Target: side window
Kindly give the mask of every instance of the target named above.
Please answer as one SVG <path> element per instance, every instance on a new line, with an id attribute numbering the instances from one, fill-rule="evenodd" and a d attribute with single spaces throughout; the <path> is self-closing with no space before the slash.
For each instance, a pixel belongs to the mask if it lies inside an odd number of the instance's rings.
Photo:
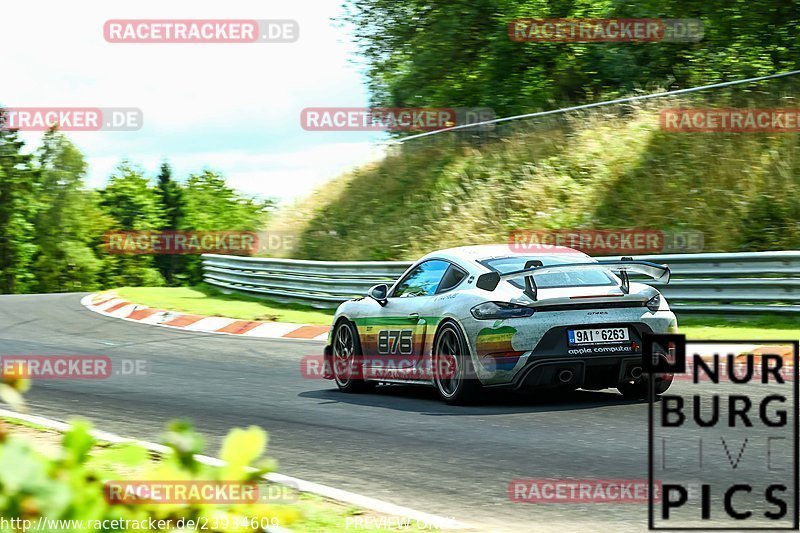
<path id="1" fill-rule="evenodd" d="M 445 292 L 455 287 L 466 277 L 466 273 L 453 265 L 450 265 L 441 282 L 436 294 Z"/>
<path id="2" fill-rule="evenodd" d="M 439 260 L 429 260 L 417 266 L 394 290 L 393 297 L 408 297 L 434 295 L 441 281 L 450 265 L 448 262 Z"/>

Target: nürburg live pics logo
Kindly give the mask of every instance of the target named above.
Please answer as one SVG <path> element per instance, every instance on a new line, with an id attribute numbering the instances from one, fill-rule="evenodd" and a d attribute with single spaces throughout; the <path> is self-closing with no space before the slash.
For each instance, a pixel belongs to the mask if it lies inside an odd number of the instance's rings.
<path id="1" fill-rule="evenodd" d="M 651 335 L 643 338 L 643 367 L 650 375 L 648 450 L 650 495 L 654 484 L 661 485 L 661 499 L 649 501 L 649 530 L 695 530 L 778 531 L 798 530 L 798 341 L 737 341 L 687 342 L 681 335 Z M 677 378 L 663 394 L 656 396 L 658 384 L 672 374 Z"/>

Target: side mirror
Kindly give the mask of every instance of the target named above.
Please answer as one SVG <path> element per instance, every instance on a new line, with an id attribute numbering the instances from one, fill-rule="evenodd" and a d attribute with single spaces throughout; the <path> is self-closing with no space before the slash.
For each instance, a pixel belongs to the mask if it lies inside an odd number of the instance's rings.
<path id="1" fill-rule="evenodd" d="M 387 299 L 389 287 L 385 284 L 379 284 L 374 286 L 369 289 L 368 296 L 372 298 L 378 302 L 381 306 L 385 306 L 388 301 Z"/>

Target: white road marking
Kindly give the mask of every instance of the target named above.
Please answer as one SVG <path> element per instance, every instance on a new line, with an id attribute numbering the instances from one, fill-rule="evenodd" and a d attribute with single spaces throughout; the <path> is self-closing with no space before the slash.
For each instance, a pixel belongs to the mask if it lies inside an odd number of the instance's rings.
<path id="1" fill-rule="evenodd" d="M 125 301 L 125 300 L 118 298 L 114 298 L 110 300 L 101 304 L 102 305 L 92 306 L 97 310 L 105 312 L 107 308 L 108 309 L 116 305 Z"/>
<path id="2" fill-rule="evenodd" d="M 281 337 L 285 334 L 295 330 L 303 326 L 302 324 L 285 323 L 275 322 L 273 323 L 264 323 L 242 334 L 243 336 L 264 337 Z"/>
<path id="3" fill-rule="evenodd" d="M 194 323 L 187 325 L 183 329 L 195 331 L 215 331 L 223 328 L 231 324 L 236 321 L 236 319 L 221 317 L 205 317 Z"/>

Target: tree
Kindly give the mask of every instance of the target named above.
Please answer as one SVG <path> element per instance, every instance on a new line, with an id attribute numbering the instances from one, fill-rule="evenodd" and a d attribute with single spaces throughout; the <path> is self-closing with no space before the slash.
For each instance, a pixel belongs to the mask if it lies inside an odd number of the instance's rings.
<path id="1" fill-rule="evenodd" d="M 95 255 L 91 245 L 98 236 L 92 234 L 93 221 L 99 214 L 92 194 L 84 188 L 84 179 L 87 167 L 82 154 L 64 135 L 53 129 L 45 133 L 42 143 L 36 154 L 35 177 L 34 187 L 39 206 L 34 221 L 37 249 L 32 269 L 35 281 L 33 288 L 36 292 L 52 292 L 79 289 L 94 289 L 101 262 Z"/>
<path id="2" fill-rule="evenodd" d="M 155 191 L 163 214 L 163 223 L 160 229 L 172 231 L 182 229 L 182 224 L 185 214 L 185 204 L 183 192 L 180 185 L 172 178 L 172 170 L 166 161 L 162 163 Z M 168 254 L 156 256 L 155 263 L 166 280 L 167 284 L 171 286 L 176 284 L 176 276 L 181 274 L 185 262 L 183 257 Z"/>
<path id="3" fill-rule="evenodd" d="M 124 160 L 118 167 L 115 173 L 110 177 L 108 185 L 101 192 L 101 206 L 117 221 L 117 229 L 124 230 L 157 230 L 163 223 L 162 212 L 156 195 L 150 187 L 149 181 L 142 170 Z"/>
<path id="4" fill-rule="evenodd" d="M 154 186 L 141 169 L 126 161 L 119 165 L 104 188 L 96 190 L 85 187 L 87 164 L 82 153 L 66 136 L 54 129 L 45 132 L 40 146 L 32 156 L 23 152 L 24 144 L 15 131 L 0 127 L 0 293 L 51 292 L 70 290 L 91 290 L 129 285 L 146 286 L 174 285 L 195 283 L 203 279 L 200 258 L 169 255 L 125 255 L 108 252 L 105 236 L 112 231 L 172 231 L 176 230 L 221 231 L 256 231 L 262 227 L 266 212 L 275 202 L 247 197 L 227 186 L 223 176 L 210 171 L 191 176 L 184 188 L 174 180 L 169 163 L 163 162 L 157 182 Z"/>
<path id="5" fill-rule="evenodd" d="M 186 209 L 186 226 L 193 229 L 207 231 L 215 230 L 240 231 L 256 231 L 263 225 L 265 212 L 274 204 L 269 200 L 260 200 L 242 195 L 227 185 L 224 177 L 210 170 L 206 170 L 201 173 L 191 175 L 187 181 L 185 189 Z"/>
<path id="6" fill-rule="evenodd" d="M 35 200 L 30 163 L 31 157 L 21 152 L 25 142 L 20 140 L 16 131 L 0 128 L 0 293 L 23 292 L 29 288 L 33 280 L 29 268 L 36 246 L 32 222 L 37 204 Z M 4 124 L 2 108 L 0 109 L 0 125 Z"/>
<path id="7" fill-rule="evenodd" d="M 244 196 L 228 186 L 223 176 L 205 169 L 202 173 L 190 175 L 184 190 L 186 205 L 185 227 L 200 231 L 256 231 L 261 229 L 264 224 L 267 212 L 275 203 L 270 200 L 260 200 Z M 190 257 L 185 261 L 190 284 L 202 282 L 202 263 L 199 257 Z"/>
<path id="8" fill-rule="evenodd" d="M 799 69 L 798 41 L 800 34 L 800 11 L 794 3 L 777 0 L 559 0 L 455 0 L 445 3 L 416 0 L 346 0 L 347 15 L 343 19 L 352 24 L 364 58 L 372 105 L 379 107 L 418 106 L 444 107 L 485 106 L 493 108 L 500 117 L 626 94 L 638 89 L 681 88 Z M 512 42 L 508 35 L 508 23 L 519 18 L 619 18 L 702 19 L 705 35 L 701 42 L 616 43 Z M 738 94 L 760 88 L 737 88 Z"/>
<path id="9" fill-rule="evenodd" d="M 114 221 L 111 230 L 158 230 L 163 224 L 162 212 L 156 195 L 143 171 L 124 160 L 111 177 L 107 186 L 100 193 L 100 207 Z M 165 280 L 154 266 L 153 257 L 148 255 L 120 255 L 107 253 L 102 244 L 98 244 L 97 248 L 99 255 L 103 256 L 102 284 L 107 287 L 128 285 L 143 286 L 162 286 Z"/>

